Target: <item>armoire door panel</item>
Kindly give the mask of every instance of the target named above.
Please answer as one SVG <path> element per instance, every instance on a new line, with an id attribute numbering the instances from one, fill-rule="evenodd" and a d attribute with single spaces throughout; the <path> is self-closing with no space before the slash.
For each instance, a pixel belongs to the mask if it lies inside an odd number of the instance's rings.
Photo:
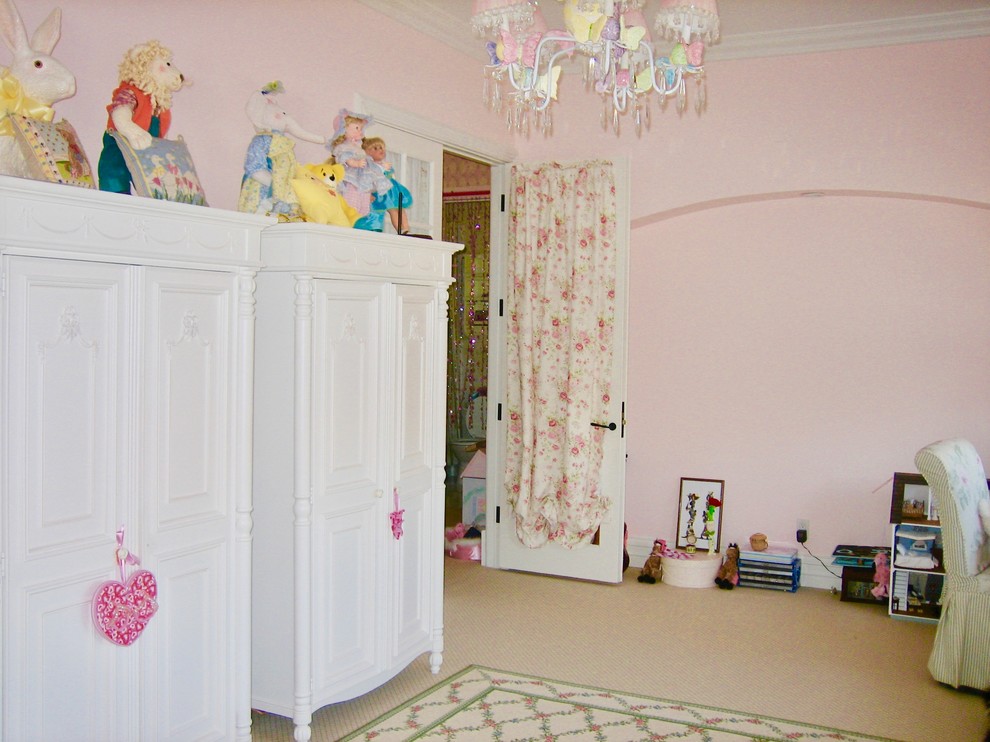
<path id="1" fill-rule="evenodd" d="M 227 669 L 223 658 L 229 656 L 232 637 L 231 606 L 223 596 L 229 594 L 226 576 L 228 562 L 226 544 L 223 541 L 160 556 L 155 560 L 154 569 L 159 589 L 158 596 L 159 610 L 146 629 L 142 641 L 154 642 L 156 652 L 148 657 L 142 675 L 141 691 L 146 697 L 145 707 L 154 711 L 145 715 L 142 739 L 223 739 L 225 731 L 221 722 L 227 715 L 217 712 L 228 707 L 224 678 Z"/>
<path id="2" fill-rule="evenodd" d="M 382 356 L 380 324 L 382 320 L 382 289 L 381 284 L 317 282 L 315 305 L 317 335 L 314 339 L 314 369 L 313 394 L 316 413 L 313 417 L 314 445 L 318 491 L 337 492 L 342 497 L 364 498 L 380 480 L 381 456 L 380 443 L 383 402 L 381 386 Z"/>
<path id="3" fill-rule="evenodd" d="M 20 526 L 11 531 L 12 559 L 34 559 L 50 552 L 70 552 L 80 548 L 112 543 L 121 504 L 116 496 L 127 473 L 120 450 L 129 436 L 118 382 L 129 360 L 121 342 L 128 334 L 127 306 L 130 290 L 127 272 L 123 267 L 79 262 L 69 270 L 58 261 L 18 258 L 8 262 L 9 310 L 7 353 L 20 362 L 11 364 L 8 379 L 8 405 L 5 413 L 8 445 L 7 474 L 10 490 L 24 496 L 11 498 L 10 518 Z"/>
<path id="4" fill-rule="evenodd" d="M 381 499 L 375 498 L 364 507 L 325 515 L 318 523 L 313 578 L 314 634 L 313 653 L 314 687 L 317 696 L 334 692 L 335 686 L 349 685 L 380 671 L 382 663 L 383 635 L 384 576 L 381 561 L 375 557 L 384 548 L 381 525 L 385 517 Z"/>
<path id="5" fill-rule="evenodd" d="M 30 618 L 22 623 L 14 641 L 7 642 L 5 662 L 15 675 L 4 680 L 20 690 L 20 703 L 4 703 L 6 738 L 23 742 L 79 739 L 79 729 L 87 729 L 87 739 L 126 740 L 135 737 L 134 728 L 129 728 L 120 695 L 121 680 L 136 658 L 135 652 L 126 652 L 102 637 L 93 627 L 91 602 L 93 591 L 105 578 L 102 573 L 78 574 L 69 579 L 19 586 L 10 604 L 18 606 L 18 614 Z"/>
<path id="6" fill-rule="evenodd" d="M 146 282 L 148 307 L 145 335 L 147 362 L 146 467 L 145 496 L 157 504 L 158 517 L 156 529 L 166 529 L 224 515 L 228 508 L 228 474 L 225 464 L 228 460 L 229 412 L 230 316 L 231 290 L 225 274 L 148 269 Z"/>
<path id="7" fill-rule="evenodd" d="M 399 284 L 396 288 L 399 333 L 397 333 L 398 385 L 399 398 L 395 406 L 399 413 L 399 429 L 398 474 L 402 479 L 417 469 L 430 468 L 428 445 L 435 420 L 437 405 L 443 406 L 443 400 L 436 399 L 431 384 L 439 370 L 433 368 L 435 351 L 433 327 L 436 320 L 435 290 L 430 287 Z"/>
<path id="8" fill-rule="evenodd" d="M 435 541 L 430 536 L 431 519 L 429 493 L 428 488 L 414 494 L 405 493 L 400 502 L 404 512 L 402 537 L 392 543 L 397 558 L 393 561 L 395 591 L 394 596 L 395 603 L 389 613 L 394 616 L 395 634 L 393 653 L 397 657 L 420 654 L 429 641 L 429 570 L 431 564 L 429 550 Z"/>

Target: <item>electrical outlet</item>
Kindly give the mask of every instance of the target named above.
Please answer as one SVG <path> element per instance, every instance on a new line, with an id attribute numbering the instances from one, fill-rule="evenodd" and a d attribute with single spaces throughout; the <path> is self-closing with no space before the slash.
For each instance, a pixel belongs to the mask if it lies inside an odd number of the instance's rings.
<path id="1" fill-rule="evenodd" d="M 802 544 L 807 541 L 809 526 L 809 521 L 806 519 L 797 519 L 797 525 L 796 538 L 797 542 Z"/>

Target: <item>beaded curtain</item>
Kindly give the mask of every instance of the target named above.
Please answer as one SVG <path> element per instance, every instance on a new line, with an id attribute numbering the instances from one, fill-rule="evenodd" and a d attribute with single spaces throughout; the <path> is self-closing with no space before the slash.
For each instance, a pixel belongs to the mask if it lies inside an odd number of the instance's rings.
<path id="1" fill-rule="evenodd" d="M 483 199 L 445 201 L 443 207 L 443 240 L 464 245 L 464 249 L 453 255 L 452 274 L 456 281 L 450 288 L 448 298 L 449 331 L 448 335 L 447 438 L 466 437 L 468 430 L 475 426 L 474 414 L 486 409 L 486 405 L 470 405 L 472 395 L 487 395 L 490 219 L 490 204 L 487 196 Z"/>

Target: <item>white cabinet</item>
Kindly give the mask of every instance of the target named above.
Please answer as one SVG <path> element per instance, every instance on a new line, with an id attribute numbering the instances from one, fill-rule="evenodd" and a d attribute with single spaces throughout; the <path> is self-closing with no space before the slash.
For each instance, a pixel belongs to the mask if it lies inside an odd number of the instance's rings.
<path id="1" fill-rule="evenodd" d="M 261 239 L 264 268 L 257 278 L 257 358 L 255 384 L 255 544 L 253 620 L 253 700 L 255 708 L 295 718 L 297 739 L 307 739 L 313 709 L 354 697 L 379 686 L 426 651 L 434 672 L 439 670 L 442 648 L 442 583 L 445 437 L 444 431 L 447 286 L 451 283 L 451 256 L 460 245 L 316 225 L 282 224 L 266 229 Z M 390 524 L 397 497 L 403 516 L 401 537 L 396 538 Z"/>
<path id="2" fill-rule="evenodd" d="M 0 269 L 2 273 L 0 396 L 2 519 L 2 739 L 17 742 L 32 740 L 222 740 L 250 738 L 250 679 L 251 381 L 254 319 L 253 278 L 259 264 L 259 234 L 269 220 L 217 210 L 0 177 Z M 92 596 L 103 581 L 120 578 L 115 559 L 116 533 L 122 527 L 126 545 L 157 578 L 159 609 L 139 639 L 127 648 L 113 644 L 97 631 L 91 613 Z"/>

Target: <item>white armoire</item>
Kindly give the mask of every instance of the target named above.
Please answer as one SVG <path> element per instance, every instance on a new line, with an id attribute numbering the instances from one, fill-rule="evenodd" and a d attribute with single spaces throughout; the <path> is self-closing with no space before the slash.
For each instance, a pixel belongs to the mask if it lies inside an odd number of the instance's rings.
<path id="1" fill-rule="evenodd" d="M 258 709 L 294 718 L 297 739 L 308 739 L 312 712 L 318 708 L 363 694 L 385 682 L 427 651 L 433 672 L 438 672 L 443 648 L 442 630 L 447 288 L 451 282 L 451 256 L 461 245 L 319 225 L 279 224 L 266 230 L 262 238 L 263 269 L 257 277 L 257 359 L 255 381 L 255 546 L 253 604 L 253 704 Z M 401 510 L 401 530 L 392 528 L 394 511 Z"/>
<path id="2" fill-rule="evenodd" d="M 0 559 L 2 563 L 2 738 L 5 742 L 50 741 L 230 740 L 250 737 L 250 631 L 252 370 L 255 274 L 259 266 L 260 233 L 272 220 L 231 212 L 0 176 L 0 391 Z M 97 631 L 91 612 L 92 597 L 102 582 L 121 578 L 115 554 L 117 529 L 124 529 L 124 544 L 157 579 L 159 610 L 133 645 L 117 646 Z"/>

